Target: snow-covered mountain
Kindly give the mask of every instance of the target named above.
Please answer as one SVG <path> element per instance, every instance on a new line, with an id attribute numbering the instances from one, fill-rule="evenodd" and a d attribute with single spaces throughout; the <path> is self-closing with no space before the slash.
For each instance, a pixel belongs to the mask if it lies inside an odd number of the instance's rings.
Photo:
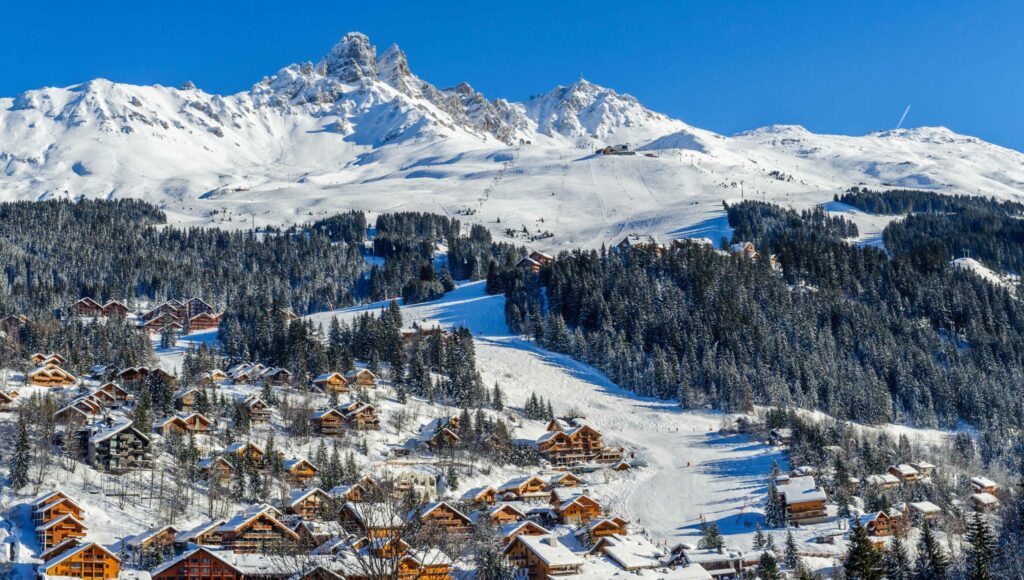
<path id="1" fill-rule="evenodd" d="M 646 109 L 636 98 L 581 80 L 519 103 L 487 98 L 466 83 L 441 89 L 414 75 L 406 55 L 395 45 L 379 54 L 365 34 L 349 33 L 319 61 L 289 65 L 237 95 L 212 95 L 188 83 L 180 88 L 126 85 L 99 79 L 66 88 L 43 88 L 0 100 L 0 199 L 41 199 L 60 196 L 141 197 L 163 204 L 174 220 L 241 225 L 240 214 L 253 214 L 259 223 L 288 223 L 343 209 L 412 210 L 458 213 L 502 233 L 507 227 L 532 236 L 552 234 L 538 246 L 601 245 L 628 230 L 670 236 L 722 235 L 721 200 L 751 196 L 799 206 L 827 201 L 836 192 L 852 185 L 913 187 L 1011 197 L 1024 194 L 1024 154 L 937 127 L 887 131 L 856 137 L 814 134 L 798 126 L 770 126 L 727 138 Z M 635 156 L 594 156 L 596 148 L 625 142 L 641 153 Z"/>

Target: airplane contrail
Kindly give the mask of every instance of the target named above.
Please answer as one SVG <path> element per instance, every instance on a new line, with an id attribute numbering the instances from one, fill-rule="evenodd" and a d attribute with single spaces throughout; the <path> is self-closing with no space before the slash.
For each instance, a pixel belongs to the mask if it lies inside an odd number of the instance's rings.
<path id="1" fill-rule="evenodd" d="M 902 115 L 896 127 L 896 129 L 902 128 L 901 127 L 901 126 L 910 110 L 910 105 L 908 105 Z"/>

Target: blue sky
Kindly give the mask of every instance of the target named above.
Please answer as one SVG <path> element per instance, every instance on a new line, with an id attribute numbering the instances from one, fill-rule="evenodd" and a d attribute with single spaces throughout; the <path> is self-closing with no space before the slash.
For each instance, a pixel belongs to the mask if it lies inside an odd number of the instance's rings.
<path id="1" fill-rule="evenodd" d="M 177 85 L 189 79 L 208 92 L 235 93 L 290 63 L 318 59 L 348 30 L 367 32 L 379 51 L 396 42 L 408 53 L 412 71 L 440 87 L 466 81 L 489 96 L 521 100 L 583 75 L 589 80 L 634 95 L 651 108 L 705 128 L 728 134 L 772 123 L 803 124 L 813 131 L 857 134 L 894 127 L 907 104 L 912 107 L 905 126 L 941 125 L 1024 151 L 1024 33 L 1024 1 L 959 2 L 931 1 L 877 2 L 506 2 L 475 5 L 463 2 L 246 2 L 244 8 L 188 0 L 171 3 L 18 2 L 5 7 L 0 29 L 0 96 L 42 86 L 65 86 L 100 76 L 121 82 Z"/>

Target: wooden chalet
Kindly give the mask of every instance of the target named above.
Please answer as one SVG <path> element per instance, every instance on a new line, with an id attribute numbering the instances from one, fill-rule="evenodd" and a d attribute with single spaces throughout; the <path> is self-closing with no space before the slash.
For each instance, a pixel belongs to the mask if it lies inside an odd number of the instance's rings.
<path id="1" fill-rule="evenodd" d="M 261 553 L 293 547 L 298 544 L 299 538 L 297 534 L 277 519 L 274 508 L 265 504 L 252 507 L 230 519 L 219 527 L 218 531 L 221 537 L 221 546 L 234 552 L 241 553 Z"/>
<path id="2" fill-rule="evenodd" d="M 343 412 L 348 427 L 357 430 L 379 430 L 380 426 L 380 419 L 378 415 L 376 407 L 372 404 L 356 401 L 343 406 L 339 409 Z"/>
<path id="3" fill-rule="evenodd" d="M 176 549 L 182 549 L 191 543 L 200 546 L 220 547 L 222 538 L 220 531 L 220 527 L 226 523 L 225 519 L 208 521 L 192 529 L 180 532 L 175 536 L 175 545 Z"/>
<path id="4" fill-rule="evenodd" d="M 333 392 L 341 394 L 346 393 L 350 390 L 348 382 L 341 373 L 335 372 L 331 372 L 322 374 L 313 379 L 312 384 L 317 388 L 326 393 Z"/>
<path id="5" fill-rule="evenodd" d="M 30 356 L 31 363 L 37 366 L 44 366 L 47 364 L 52 364 L 61 367 L 67 363 L 67 360 L 61 355 L 54 353 L 44 354 L 46 353 L 35 353 Z"/>
<path id="6" fill-rule="evenodd" d="M 452 533 L 460 533 L 467 532 L 472 526 L 472 521 L 469 517 L 446 502 L 436 502 L 427 505 L 419 512 L 419 516 L 422 522 L 425 526 L 436 526 Z"/>
<path id="7" fill-rule="evenodd" d="M 486 516 L 489 520 L 498 525 L 502 525 L 522 521 L 526 519 L 526 514 L 512 503 L 500 503 L 489 508 L 486 512 Z"/>
<path id="8" fill-rule="evenodd" d="M 148 467 L 152 460 L 149 452 L 150 438 L 135 428 L 131 420 L 123 419 L 115 422 L 108 420 L 96 425 L 85 427 L 79 431 L 81 449 L 85 450 L 86 461 L 95 468 L 117 473 L 133 468 Z"/>
<path id="9" fill-rule="evenodd" d="M 284 467 L 288 480 L 294 484 L 306 486 L 309 483 L 316 477 L 318 470 L 312 463 L 305 459 L 301 458 L 289 459 L 284 462 Z"/>
<path id="10" fill-rule="evenodd" d="M 754 244 L 748 241 L 734 243 L 729 246 L 729 253 L 735 256 L 743 257 L 749 259 L 753 259 L 757 257 L 758 253 Z"/>
<path id="11" fill-rule="evenodd" d="M 553 465 L 557 467 L 570 467 L 590 462 L 613 464 L 622 459 L 622 452 L 606 448 L 603 443 L 601 434 L 591 426 L 583 424 L 566 431 L 560 430 L 552 430 L 547 432 L 537 440 L 538 448 L 542 456 Z"/>
<path id="12" fill-rule="evenodd" d="M 999 508 L 1000 503 L 997 497 L 990 493 L 983 492 L 972 494 L 970 497 L 971 506 L 974 510 L 982 513 L 991 512 Z"/>
<path id="13" fill-rule="evenodd" d="M 111 382 L 107 382 L 97 389 L 112 396 L 117 404 L 124 404 L 131 400 L 133 397 L 128 391 L 115 383 Z"/>
<path id="14" fill-rule="evenodd" d="M 181 319 L 170 314 L 160 314 L 152 318 L 146 320 L 141 324 L 141 328 L 145 331 L 152 334 L 164 332 L 167 328 L 176 332 L 180 332 L 184 331 L 184 324 L 182 324 Z"/>
<path id="15" fill-rule="evenodd" d="M 204 312 L 195 315 L 188 319 L 188 327 L 190 331 L 202 331 L 214 329 L 218 329 L 223 314 L 216 314 L 208 312 Z"/>
<path id="16" fill-rule="evenodd" d="M 352 485 L 340 485 L 333 488 L 329 491 L 329 495 L 338 501 L 358 503 L 366 501 L 376 488 L 376 483 L 368 478 L 362 480 Z"/>
<path id="17" fill-rule="evenodd" d="M 462 501 L 478 507 L 485 507 L 490 506 L 496 503 L 498 495 L 498 490 L 492 486 L 487 486 L 477 487 L 466 491 L 461 498 Z"/>
<path id="18" fill-rule="evenodd" d="M 626 251 L 635 249 L 640 250 L 649 250 L 660 256 L 664 249 L 664 247 L 655 236 L 630 233 L 613 248 L 617 251 Z"/>
<path id="19" fill-rule="evenodd" d="M 808 523 L 819 523 L 827 520 L 827 514 L 826 505 L 827 497 L 824 491 L 816 485 L 813 476 L 804 476 L 800 477 L 793 477 L 783 483 L 777 484 L 777 491 L 790 523 L 794 525 Z"/>
<path id="20" fill-rule="evenodd" d="M 502 498 L 507 501 L 512 500 L 524 501 L 543 502 L 551 497 L 545 488 L 545 481 L 538 476 L 534 475 L 516 478 L 507 482 L 498 489 L 498 491 Z"/>
<path id="21" fill-rule="evenodd" d="M 111 318 L 127 318 L 129 311 L 128 307 L 120 301 L 116 300 L 110 300 L 102 306 L 101 312 L 104 317 Z"/>
<path id="22" fill-rule="evenodd" d="M 16 398 L 15 393 L 11 392 L 4 391 L 0 391 L 0 411 L 8 411 L 13 408 L 13 404 Z"/>
<path id="23" fill-rule="evenodd" d="M 275 367 L 266 370 L 260 378 L 266 384 L 273 386 L 289 386 L 292 382 L 292 373 L 286 369 L 281 367 Z"/>
<path id="24" fill-rule="evenodd" d="M 155 428 L 165 437 L 175 433 L 182 434 L 188 433 L 205 434 L 209 432 L 213 424 L 211 420 L 199 413 L 192 413 L 188 415 L 176 415 L 167 419 Z"/>
<path id="25" fill-rule="evenodd" d="M 191 387 L 187 387 L 177 391 L 174 395 L 174 405 L 176 410 L 186 413 L 192 413 L 193 407 L 197 404 L 200 394 L 199 388 Z"/>
<path id="26" fill-rule="evenodd" d="M 395 512 L 392 506 L 380 503 L 360 503 L 346 502 L 340 509 L 338 520 L 349 533 L 365 536 L 370 539 L 393 537 L 396 531 L 401 529 L 405 524 L 403 517 Z"/>
<path id="27" fill-rule="evenodd" d="M 43 562 L 50 560 L 84 543 L 83 539 L 75 537 L 71 537 L 63 541 L 48 549 L 41 550 L 37 557 Z"/>
<path id="28" fill-rule="evenodd" d="M 242 580 L 246 577 L 243 572 L 229 560 L 226 553 L 204 547 L 200 547 L 185 553 L 173 560 L 155 569 L 150 576 L 155 580 Z"/>
<path id="29" fill-rule="evenodd" d="M 584 563 L 583 559 L 575 554 L 559 542 L 557 538 L 551 535 L 536 536 L 521 534 L 514 537 L 503 550 L 503 554 L 510 564 L 522 570 L 527 578 L 531 580 L 544 580 L 553 576 L 567 576 L 579 573 Z"/>
<path id="30" fill-rule="evenodd" d="M 184 303 L 185 310 L 184 313 L 186 317 L 191 318 L 206 313 L 212 313 L 215 308 L 200 298 L 194 297 Z"/>
<path id="31" fill-rule="evenodd" d="M 574 474 L 570 472 L 559 472 L 547 478 L 547 483 L 550 489 L 559 488 L 576 488 L 582 485 L 582 480 Z"/>
<path id="32" fill-rule="evenodd" d="M 893 532 L 893 520 L 887 513 L 883 511 L 862 514 L 858 519 L 859 523 L 867 530 L 868 534 L 872 536 L 883 537 L 891 536 Z"/>
<path id="33" fill-rule="evenodd" d="M 999 487 L 997 483 L 987 477 L 981 476 L 975 476 L 970 479 L 970 483 L 976 493 L 984 493 L 995 494 L 998 490 Z"/>
<path id="34" fill-rule="evenodd" d="M 136 385 L 143 383 L 148 378 L 149 370 L 147 367 L 129 367 L 119 371 L 115 377 L 123 384 Z"/>
<path id="35" fill-rule="evenodd" d="M 919 472 L 909 464 L 898 464 L 900 465 L 891 466 L 888 470 L 888 472 L 898 478 L 903 483 L 912 483 L 918 481 L 921 477 Z"/>
<path id="36" fill-rule="evenodd" d="M 931 477 L 934 473 L 937 466 L 929 462 L 919 460 L 910 462 L 910 466 L 912 467 L 920 473 L 921 477 Z"/>
<path id="37" fill-rule="evenodd" d="M 346 372 L 344 376 L 345 379 L 349 384 L 356 385 L 363 387 L 374 387 L 377 381 L 377 377 L 373 372 L 368 369 L 363 368 Z"/>
<path id="38" fill-rule="evenodd" d="M 592 520 L 583 527 L 581 531 L 591 538 L 600 538 L 615 535 L 621 536 L 628 534 L 628 523 L 625 519 L 618 517 L 609 517 L 607 518 L 599 518 Z"/>
<path id="39" fill-rule="evenodd" d="M 602 509 L 599 503 L 591 497 L 581 494 L 577 494 L 552 506 L 561 523 L 571 525 L 577 525 L 586 524 L 600 517 L 602 513 Z"/>
<path id="40" fill-rule="evenodd" d="M 48 549 L 64 541 L 69 538 L 84 538 L 88 529 L 78 518 L 69 513 L 35 527 L 36 535 L 40 545 L 44 549 Z"/>
<path id="41" fill-rule="evenodd" d="M 85 513 L 84 509 L 76 502 L 64 493 L 59 492 L 53 492 L 34 501 L 31 505 L 33 509 L 32 513 L 33 525 L 39 526 L 55 520 L 65 515 L 71 514 L 80 521 L 84 519 Z"/>
<path id="42" fill-rule="evenodd" d="M 239 460 L 247 459 L 257 466 L 262 466 L 264 460 L 265 454 L 264 450 L 259 446 L 251 442 L 236 442 L 231 444 L 224 449 L 225 453 L 235 456 Z"/>
<path id="43" fill-rule="evenodd" d="M 929 501 L 922 501 L 918 502 L 911 502 L 906 505 L 907 515 L 915 514 L 925 520 L 930 520 L 935 518 L 942 514 L 942 509 L 937 505 Z"/>
<path id="44" fill-rule="evenodd" d="M 443 426 L 436 431 L 431 437 L 428 443 L 429 447 L 433 450 L 447 449 L 458 446 L 461 442 L 461 438 L 455 430 L 448 426 Z"/>
<path id="45" fill-rule="evenodd" d="M 199 378 L 199 383 L 204 386 L 210 386 L 216 383 L 226 380 L 228 377 L 227 373 L 219 369 L 213 369 L 209 371 L 202 373 Z"/>
<path id="46" fill-rule="evenodd" d="M 343 413 L 336 409 L 327 409 L 314 412 L 311 416 L 311 420 L 314 430 L 323 435 L 337 435 L 342 433 L 345 429 L 345 425 L 346 421 Z"/>
<path id="47" fill-rule="evenodd" d="M 88 422 L 91 418 L 91 414 L 83 410 L 74 404 L 70 404 L 60 409 L 54 413 L 54 420 L 58 425 L 75 426 L 81 426 Z"/>
<path id="48" fill-rule="evenodd" d="M 255 424 L 265 423 L 269 422 L 272 414 L 272 409 L 269 404 L 257 395 L 250 395 L 244 399 L 243 404 L 249 416 L 251 422 Z"/>
<path id="49" fill-rule="evenodd" d="M 317 520 L 322 519 L 326 512 L 332 505 L 334 500 L 328 493 L 317 487 L 303 489 L 293 490 L 289 495 L 285 502 L 285 507 L 288 512 L 300 516 L 306 520 Z"/>
<path id="50" fill-rule="evenodd" d="M 71 308 L 75 315 L 85 317 L 97 317 L 102 316 L 102 305 L 101 305 L 93 299 L 89 297 L 83 297 L 74 303 Z"/>
<path id="51" fill-rule="evenodd" d="M 29 320 L 25 315 L 9 315 L 0 319 L 0 329 L 9 333 L 12 333 L 18 330 L 23 325 L 28 324 Z"/>
<path id="52" fill-rule="evenodd" d="M 217 481 L 223 483 L 229 481 L 234 472 L 234 466 L 222 456 L 202 459 L 197 463 L 197 468 L 200 474 L 208 481 Z"/>
<path id="53" fill-rule="evenodd" d="M 533 521 L 529 520 L 508 523 L 501 526 L 498 532 L 503 546 L 507 546 L 514 538 L 521 535 L 538 536 L 549 535 L 550 531 Z"/>
<path id="54" fill-rule="evenodd" d="M 181 531 L 173 526 L 168 525 L 147 530 L 133 537 L 127 541 L 128 548 L 135 552 L 158 552 L 163 553 L 172 549 L 177 535 Z"/>
<path id="55" fill-rule="evenodd" d="M 78 378 L 72 374 L 53 364 L 48 365 L 37 368 L 30 372 L 26 377 L 26 382 L 31 385 L 51 388 L 56 387 L 64 387 L 73 385 L 78 382 Z"/>
<path id="56" fill-rule="evenodd" d="M 120 575 L 121 567 L 121 561 L 119 557 L 106 548 L 99 544 L 90 542 L 80 544 L 56 556 L 40 565 L 38 570 L 39 574 L 51 577 L 70 577 L 85 580 L 97 580 L 116 579 Z"/>
<path id="57" fill-rule="evenodd" d="M 428 550 L 410 550 L 402 556 L 398 564 L 397 575 L 399 580 L 452 580 L 452 560 L 440 550 L 434 549 Z"/>

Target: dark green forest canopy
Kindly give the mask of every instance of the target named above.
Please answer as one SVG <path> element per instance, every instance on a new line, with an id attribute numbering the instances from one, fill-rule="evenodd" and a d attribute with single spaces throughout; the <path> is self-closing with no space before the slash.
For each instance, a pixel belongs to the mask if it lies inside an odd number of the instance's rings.
<path id="1" fill-rule="evenodd" d="M 953 258 L 971 257 L 996 270 L 1019 275 L 1024 272 L 1024 204 L 979 196 L 943 195 L 932 192 L 908 190 L 894 190 L 879 192 L 854 188 L 836 199 L 870 213 L 906 215 L 903 219 L 895 220 L 884 229 L 883 238 L 887 249 L 895 255 L 913 258 L 920 269 L 935 269 Z"/>
<path id="2" fill-rule="evenodd" d="M 949 426 L 962 419 L 997 429 L 1022 424 L 1020 388 L 1024 381 L 1024 310 L 1014 293 L 942 263 L 922 268 L 910 257 L 889 257 L 878 249 L 853 246 L 840 238 L 856 230 L 816 211 L 800 214 L 750 201 L 729 208 L 730 225 L 762 243 L 758 259 L 725 256 L 697 244 L 679 243 L 660 254 L 643 250 L 604 253 L 575 251 L 561 256 L 538 276 L 514 272 L 492 281 L 490 288 L 507 292 L 507 319 L 514 328 L 532 334 L 546 347 L 570 354 L 597 367 L 625 387 L 645 395 L 680 398 L 684 406 L 710 405 L 729 410 L 746 410 L 754 403 L 819 408 L 836 417 L 871 423 L 890 421 Z M 782 271 L 772 269 L 768 254 L 775 253 Z"/>

